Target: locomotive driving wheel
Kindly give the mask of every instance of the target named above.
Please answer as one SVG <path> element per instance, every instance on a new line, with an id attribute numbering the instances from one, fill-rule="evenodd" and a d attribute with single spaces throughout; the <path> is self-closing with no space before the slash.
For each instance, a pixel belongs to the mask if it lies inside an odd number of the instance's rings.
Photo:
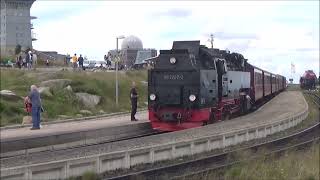
<path id="1" fill-rule="evenodd" d="M 211 112 L 209 117 L 208 124 L 213 124 L 214 123 L 216 119 L 214 114 L 215 113 Z"/>
<path id="2" fill-rule="evenodd" d="M 222 119 L 224 121 L 232 119 L 231 118 L 231 114 L 229 112 L 225 111 L 223 114 Z"/>

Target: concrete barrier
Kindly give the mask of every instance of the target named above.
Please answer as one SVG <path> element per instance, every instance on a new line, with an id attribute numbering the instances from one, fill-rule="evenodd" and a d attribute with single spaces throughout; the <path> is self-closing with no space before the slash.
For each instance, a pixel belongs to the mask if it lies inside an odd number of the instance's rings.
<path id="1" fill-rule="evenodd" d="M 263 124 L 255 125 L 247 129 L 239 129 L 212 136 L 209 136 L 171 143 L 163 144 L 132 149 L 125 151 L 112 152 L 77 158 L 38 164 L 25 165 L 25 166 L 1 169 L 1 179 L 61 179 L 80 175 L 89 170 L 97 173 L 124 168 L 129 168 L 135 165 L 145 163 L 151 163 L 163 160 L 167 160 L 189 155 L 205 152 L 237 144 L 254 139 L 262 138 L 280 131 L 287 129 L 296 125 L 305 119 L 308 115 L 308 106 L 306 102 L 306 106 L 303 111 L 285 119 L 281 119 L 271 122 L 267 122 Z"/>

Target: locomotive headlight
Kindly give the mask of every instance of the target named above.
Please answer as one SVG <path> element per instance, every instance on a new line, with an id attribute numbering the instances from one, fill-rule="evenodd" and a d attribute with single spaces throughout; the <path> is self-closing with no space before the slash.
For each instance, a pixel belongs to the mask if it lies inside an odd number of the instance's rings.
<path id="1" fill-rule="evenodd" d="M 150 94 L 149 99 L 150 97 L 150 100 L 154 101 L 156 99 L 156 95 L 154 94 Z"/>
<path id="2" fill-rule="evenodd" d="M 176 62 L 176 58 L 175 57 L 171 57 L 170 59 L 170 63 L 173 64 L 177 63 Z"/>
<path id="3" fill-rule="evenodd" d="M 192 102 L 196 100 L 196 96 L 192 94 L 189 96 L 189 100 Z"/>

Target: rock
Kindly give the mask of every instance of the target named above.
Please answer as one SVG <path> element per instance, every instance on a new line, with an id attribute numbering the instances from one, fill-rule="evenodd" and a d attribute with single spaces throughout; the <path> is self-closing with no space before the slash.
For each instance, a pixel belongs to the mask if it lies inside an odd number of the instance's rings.
<path id="1" fill-rule="evenodd" d="M 101 97 L 99 96 L 86 93 L 76 93 L 76 95 L 79 101 L 83 103 L 84 105 L 88 107 L 93 107 L 100 103 Z"/>
<path id="2" fill-rule="evenodd" d="M 73 91 L 72 87 L 69 85 L 65 88 L 65 89 L 71 92 Z"/>
<path id="3" fill-rule="evenodd" d="M 83 115 L 81 114 L 76 114 L 76 117 L 83 117 Z"/>
<path id="4" fill-rule="evenodd" d="M 140 81 L 142 84 L 147 86 L 148 84 L 148 82 L 146 81 Z"/>
<path id="5" fill-rule="evenodd" d="M 39 87 L 38 90 L 41 95 L 49 97 L 53 96 L 51 92 L 49 87 Z"/>
<path id="6" fill-rule="evenodd" d="M 91 111 L 87 110 L 80 110 L 79 112 L 82 114 L 92 115 L 93 113 Z"/>
<path id="7" fill-rule="evenodd" d="M 13 92 L 9 90 L 1 90 L 0 93 L 0 95 L 3 99 L 15 101 L 15 100 L 19 100 L 23 99 L 23 98 L 17 95 Z"/>
<path id="8" fill-rule="evenodd" d="M 66 86 L 71 84 L 72 80 L 68 79 L 54 79 L 52 80 L 42 81 L 40 84 L 40 86 L 43 86 L 53 88 L 58 88 L 58 89 L 66 87 Z"/>
<path id="9" fill-rule="evenodd" d="M 32 117 L 30 116 L 24 116 L 22 120 L 22 125 L 27 124 L 32 124 Z"/>
<path id="10" fill-rule="evenodd" d="M 101 114 L 105 113 L 105 111 L 101 110 L 98 112 Z"/>
<path id="11" fill-rule="evenodd" d="M 66 119 L 70 118 L 70 116 L 64 115 L 58 115 L 57 117 L 61 119 Z"/>

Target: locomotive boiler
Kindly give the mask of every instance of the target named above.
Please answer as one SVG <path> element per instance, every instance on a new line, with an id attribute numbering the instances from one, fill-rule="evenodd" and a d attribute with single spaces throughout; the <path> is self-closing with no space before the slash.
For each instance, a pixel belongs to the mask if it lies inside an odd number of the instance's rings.
<path id="1" fill-rule="evenodd" d="M 268 95 L 264 90 L 264 71 L 249 64 L 245 58 L 240 54 L 212 48 L 208 48 L 200 44 L 200 41 L 174 41 L 173 46 L 171 50 L 160 50 L 160 54 L 154 61 L 154 68 L 148 71 L 148 105 L 149 119 L 153 128 L 165 131 L 173 131 L 191 128 L 213 123 L 222 120 L 228 119 L 234 115 L 248 112 L 252 107 L 256 101 Z M 283 83 L 283 78 L 269 73 L 265 79 L 266 85 L 266 89 L 269 85 L 270 95 L 274 85 L 273 92 L 280 91 L 280 83 Z"/>

